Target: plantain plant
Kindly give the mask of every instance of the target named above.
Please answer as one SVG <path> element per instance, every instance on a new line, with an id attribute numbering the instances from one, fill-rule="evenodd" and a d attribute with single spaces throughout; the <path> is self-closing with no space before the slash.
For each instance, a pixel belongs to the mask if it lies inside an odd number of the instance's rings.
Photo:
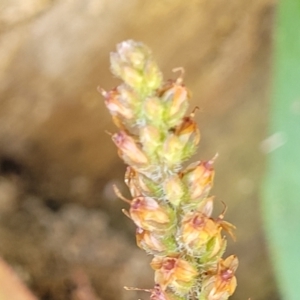
<path id="1" fill-rule="evenodd" d="M 163 77 L 148 48 L 142 43 L 129 40 L 117 45 L 117 51 L 110 55 L 112 73 L 123 81 L 120 85 L 109 91 L 101 90 L 106 105 L 119 131 L 111 136 L 117 147 L 119 155 L 128 166 L 124 177 L 133 199 L 125 199 L 115 187 L 116 194 L 129 205 L 129 209 L 123 211 L 136 225 L 136 237 L 137 245 L 153 257 L 151 265 L 154 271 L 155 286 L 149 290 L 151 300 L 186 300 L 190 299 L 207 300 L 226 300 L 233 294 L 236 288 L 235 272 L 238 265 L 238 258 L 234 255 L 222 259 L 227 244 L 223 231 L 234 237 L 233 231 L 235 227 L 224 220 L 225 209 L 217 219 L 212 217 L 214 198 L 210 194 L 214 177 L 213 163 L 216 157 L 206 161 L 197 161 L 184 168 L 183 164 L 196 152 L 200 137 L 200 133 L 194 118 L 195 110 L 187 115 L 190 95 L 182 80 L 183 68 L 174 69 L 181 73 L 176 80 L 163 81 Z"/>

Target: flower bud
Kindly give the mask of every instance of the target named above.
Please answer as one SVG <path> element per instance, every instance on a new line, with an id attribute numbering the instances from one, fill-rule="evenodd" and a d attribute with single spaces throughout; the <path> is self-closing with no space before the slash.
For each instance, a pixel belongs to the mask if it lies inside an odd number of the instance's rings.
<path id="1" fill-rule="evenodd" d="M 151 195 L 160 198 L 162 197 L 162 192 L 160 188 L 151 180 L 144 175 L 138 172 L 132 168 L 128 166 L 125 175 L 125 182 L 128 187 L 133 198 L 140 196 L 149 196 Z"/>
<path id="2" fill-rule="evenodd" d="M 164 103 L 165 109 L 164 119 L 169 128 L 173 127 L 179 123 L 184 116 L 186 112 L 189 105 L 188 99 L 190 94 L 184 85 L 180 84 L 176 81 L 171 81 L 166 84 L 159 93 L 161 99 Z"/>
<path id="3" fill-rule="evenodd" d="M 200 140 L 200 133 L 196 123 L 192 118 L 193 117 L 185 117 L 179 126 L 175 127 L 175 134 L 185 146 L 184 152 L 188 152 L 184 155 L 190 157 L 194 152 Z"/>
<path id="4" fill-rule="evenodd" d="M 180 231 L 181 241 L 184 247 L 192 254 L 197 256 L 201 256 L 201 262 L 205 263 L 205 262 L 214 258 L 218 258 L 222 254 L 224 250 L 226 245 L 226 241 L 222 238 L 221 231 L 224 228 L 222 223 L 223 221 L 218 219 L 216 220 L 210 218 L 213 208 L 213 197 L 203 199 L 197 207 L 198 210 L 187 213 L 182 219 Z"/>
<path id="5" fill-rule="evenodd" d="M 208 242 L 220 234 L 221 229 L 215 221 L 211 219 L 199 212 L 195 212 L 187 215 L 183 218 L 181 228 L 181 240 L 185 248 L 191 253 L 198 256 L 202 254 L 206 250 L 206 246 Z"/>
<path id="6" fill-rule="evenodd" d="M 157 66 L 152 57 L 151 52 L 144 44 L 140 43 L 130 40 L 117 44 L 117 52 L 111 53 L 110 59 L 111 61 L 111 69 L 113 74 L 120 78 L 129 86 L 139 93 L 139 94 L 148 95 L 150 94 L 161 85 L 162 76 Z"/>
<path id="7" fill-rule="evenodd" d="M 183 177 L 182 179 L 186 186 L 189 191 L 189 197 L 191 201 L 195 201 L 204 197 L 208 194 L 212 186 L 214 177 L 214 170 L 212 166 L 213 160 L 206 162 L 196 162 L 191 164 L 187 167 L 183 173 Z"/>
<path id="8" fill-rule="evenodd" d="M 166 199 L 174 206 L 179 206 L 186 193 L 186 191 L 183 184 L 181 180 L 177 174 L 174 175 L 169 177 L 163 182 L 163 188 L 165 195 Z"/>
<path id="9" fill-rule="evenodd" d="M 150 97 L 146 99 L 143 105 L 143 113 L 145 117 L 149 123 L 158 127 L 163 123 L 163 116 L 164 108 L 162 103 L 160 99 L 156 97 Z"/>
<path id="10" fill-rule="evenodd" d="M 160 87 L 162 83 L 162 75 L 157 65 L 154 61 L 153 59 L 149 59 L 146 63 L 144 70 L 144 81 L 146 85 L 149 92 L 146 94 L 150 94 L 150 91 L 154 91 Z"/>
<path id="11" fill-rule="evenodd" d="M 145 250 L 146 252 L 154 255 L 161 254 L 171 253 L 175 253 L 177 247 L 176 242 L 175 242 L 173 237 L 167 234 L 163 236 L 161 236 L 153 232 L 148 231 L 141 228 L 137 228 L 136 233 L 136 238 L 137 244 L 140 248 Z"/>
<path id="12" fill-rule="evenodd" d="M 234 274 L 238 266 L 238 260 L 236 256 L 233 255 L 228 257 L 224 260 L 221 259 L 218 264 L 217 271 L 215 275 L 209 276 L 209 275 L 203 280 L 201 292 L 199 299 L 216 300 L 216 299 L 221 300 L 226 300 L 233 294 L 235 290 L 237 285 L 236 278 Z"/>
<path id="13" fill-rule="evenodd" d="M 137 70 L 129 66 L 125 66 L 127 65 L 123 66 L 121 72 L 121 77 L 124 82 L 134 90 L 138 92 L 143 89 L 143 75 Z"/>
<path id="14" fill-rule="evenodd" d="M 163 151 L 162 155 L 169 166 L 179 164 L 183 161 L 189 158 L 195 151 L 198 144 L 200 140 L 200 133 L 195 123 L 189 116 L 183 119 L 181 124 L 173 129 L 168 136 L 165 142 L 163 147 Z"/>
<path id="15" fill-rule="evenodd" d="M 148 163 L 148 159 L 142 150 L 137 144 L 132 137 L 128 135 L 125 131 L 120 131 L 120 132 L 113 135 L 112 138 L 113 141 L 119 149 L 121 158 L 127 163 L 131 165 L 144 165 Z"/>
<path id="16" fill-rule="evenodd" d="M 146 126 L 145 126 L 140 129 L 140 138 L 141 142 L 143 145 L 143 149 L 152 160 L 156 160 L 157 158 L 156 149 L 160 146 L 161 142 L 160 132 L 157 127 L 156 127 L 150 125 Z"/>
<path id="17" fill-rule="evenodd" d="M 151 52 L 149 48 L 147 47 L 142 43 L 133 41 L 134 40 L 127 40 L 117 45 L 117 53 L 119 56 L 121 61 L 131 66 L 135 69 L 141 71 L 144 69 L 145 63 L 149 58 L 151 56 Z"/>
<path id="18" fill-rule="evenodd" d="M 167 136 L 167 137 L 163 145 L 163 148 L 160 154 L 161 158 L 162 157 L 169 168 L 172 169 L 172 167 L 180 165 L 182 161 L 181 157 L 182 157 L 183 150 L 184 146 L 180 141 L 178 137 L 172 133 Z"/>
<path id="19" fill-rule="evenodd" d="M 212 260 L 216 260 L 220 258 L 223 254 L 226 248 L 226 240 L 222 237 L 221 232 L 221 230 L 219 230 L 219 234 L 215 236 L 207 243 L 206 248 L 205 254 L 203 256 L 202 255 L 200 260 L 202 263 L 209 262 L 207 261 L 212 262 Z"/>
<path id="20" fill-rule="evenodd" d="M 123 84 L 122 84 L 117 87 L 117 90 L 120 96 L 119 96 L 122 102 L 132 109 L 134 111 L 136 111 L 141 105 L 139 96 L 127 85 Z"/>
<path id="21" fill-rule="evenodd" d="M 169 291 L 163 291 L 159 284 L 156 284 L 154 288 L 155 289 L 150 290 L 151 292 L 150 300 L 185 300 L 186 298 L 187 297 L 182 297 L 173 293 Z"/>
<path id="22" fill-rule="evenodd" d="M 141 72 L 149 55 L 150 55 L 149 50 L 140 43 L 129 40 L 121 43 L 117 45 L 117 52 L 113 52 L 110 56 L 111 66 L 112 73 L 116 76 L 120 78 L 127 84 L 132 87 L 139 86 L 143 80 Z"/>
<path id="23" fill-rule="evenodd" d="M 174 212 L 167 207 L 160 204 L 154 199 L 150 197 L 137 197 L 131 201 L 131 205 L 129 210 L 131 218 L 137 226 L 145 230 L 157 232 L 168 230 L 174 225 L 173 221 L 174 217 Z"/>
<path id="24" fill-rule="evenodd" d="M 112 90 L 108 92 L 107 92 L 103 90 L 102 93 L 105 99 L 105 104 L 112 115 L 120 115 L 125 118 L 130 119 L 134 116 L 133 115 L 132 111 L 128 108 L 122 103 L 120 101 L 120 95 L 116 88 Z"/>
<path id="25" fill-rule="evenodd" d="M 125 173 L 125 180 L 124 180 L 130 191 L 131 196 L 134 198 L 143 195 L 143 191 L 142 187 L 139 186 L 136 181 L 136 171 L 132 168 L 129 166 L 128 166 Z"/>
<path id="26" fill-rule="evenodd" d="M 164 252 L 166 249 L 165 247 L 160 240 L 158 236 L 149 231 L 145 230 L 141 228 L 137 228 L 136 233 L 136 239 L 138 247 L 145 250 L 147 252 L 151 254 L 155 254 Z"/>
<path id="27" fill-rule="evenodd" d="M 169 288 L 175 292 L 176 294 L 183 295 L 189 292 L 190 289 L 194 286 L 198 273 L 197 268 L 191 263 L 181 258 L 169 257 L 157 256 L 152 259 L 151 266 L 155 271 L 155 282 L 161 286 L 162 290 Z"/>

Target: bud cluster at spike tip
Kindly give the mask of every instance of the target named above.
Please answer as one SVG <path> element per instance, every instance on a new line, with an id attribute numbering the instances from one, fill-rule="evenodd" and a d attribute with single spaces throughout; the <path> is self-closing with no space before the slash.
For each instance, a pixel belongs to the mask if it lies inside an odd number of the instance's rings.
<path id="1" fill-rule="evenodd" d="M 183 168 L 183 163 L 195 154 L 200 138 L 200 132 L 194 119 L 195 112 L 188 114 L 190 93 L 183 83 L 182 73 L 176 80 L 163 81 L 162 75 L 149 49 L 142 43 L 129 40 L 117 45 L 117 51 L 110 55 L 112 73 L 124 82 L 110 91 L 101 90 L 107 108 L 111 114 L 114 122 L 120 131 L 111 135 L 118 150 L 119 155 L 128 166 L 125 176 L 125 182 L 130 191 L 132 199 L 128 200 L 121 196 L 129 205 L 128 211 L 124 211 L 132 220 L 136 226 L 136 236 L 137 246 L 154 256 L 150 265 L 154 271 L 155 287 L 149 291 L 151 300 L 226 300 L 234 293 L 237 284 L 235 274 L 238 264 L 237 256 L 232 255 L 224 259 L 222 257 L 226 247 L 226 239 L 223 232 L 227 232 L 233 239 L 235 226 L 223 220 L 225 211 L 216 218 L 212 217 L 214 198 L 209 195 L 212 187 L 215 173 L 213 166 L 216 156 L 209 161 L 197 161 Z"/>

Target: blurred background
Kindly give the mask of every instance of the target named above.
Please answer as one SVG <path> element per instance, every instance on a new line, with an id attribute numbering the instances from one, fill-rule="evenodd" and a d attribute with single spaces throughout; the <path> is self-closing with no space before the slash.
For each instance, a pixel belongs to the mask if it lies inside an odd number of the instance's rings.
<path id="1" fill-rule="evenodd" d="M 171 71 L 174 67 L 185 67 L 185 83 L 192 92 L 191 110 L 196 105 L 201 109 L 196 116 L 202 135 L 198 153 L 194 160 L 208 159 L 219 153 L 216 165 L 216 178 L 213 193 L 217 197 L 216 213 L 223 211 L 221 201 L 228 205 L 227 220 L 237 226 L 237 242 L 229 241 L 228 254 L 236 253 L 241 263 L 237 273 L 238 287 L 232 299 L 279 300 L 261 221 L 259 188 L 264 173 L 270 90 L 272 39 L 275 8 L 275 0 L 230 1 L 224 0 L 165 0 L 159 1 L 120 0 L 0 0 L 0 255 L 40 300 L 112 300 L 147 299 L 150 295 L 122 290 L 124 285 L 147 288 L 153 287 L 153 272 L 148 265 L 150 258 L 135 246 L 134 225 L 120 212 L 124 205 L 113 193 L 111 185 L 116 184 L 126 194 L 123 180 L 125 168 L 106 130 L 112 132 L 116 131 L 96 86 L 109 89 L 120 83 L 109 72 L 109 53 L 114 50 L 117 43 L 127 39 L 142 41 L 151 48 L 166 79 L 176 77 Z"/>

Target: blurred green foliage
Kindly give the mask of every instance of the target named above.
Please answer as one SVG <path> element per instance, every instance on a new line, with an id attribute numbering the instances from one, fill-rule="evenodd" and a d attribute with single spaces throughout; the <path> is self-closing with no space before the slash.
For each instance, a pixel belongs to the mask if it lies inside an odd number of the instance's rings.
<path id="1" fill-rule="evenodd" d="M 270 128 L 272 137 L 269 141 L 269 151 L 267 159 L 267 169 L 263 192 L 263 210 L 272 258 L 279 286 L 284 300 L 300 300 L 300 294 L 298 290 L 300 288 L 300 0 L 281 0 L 278 7 L 275 34 L 275 48 L 273 60 L 274 75 L 270 117 Z"/>

